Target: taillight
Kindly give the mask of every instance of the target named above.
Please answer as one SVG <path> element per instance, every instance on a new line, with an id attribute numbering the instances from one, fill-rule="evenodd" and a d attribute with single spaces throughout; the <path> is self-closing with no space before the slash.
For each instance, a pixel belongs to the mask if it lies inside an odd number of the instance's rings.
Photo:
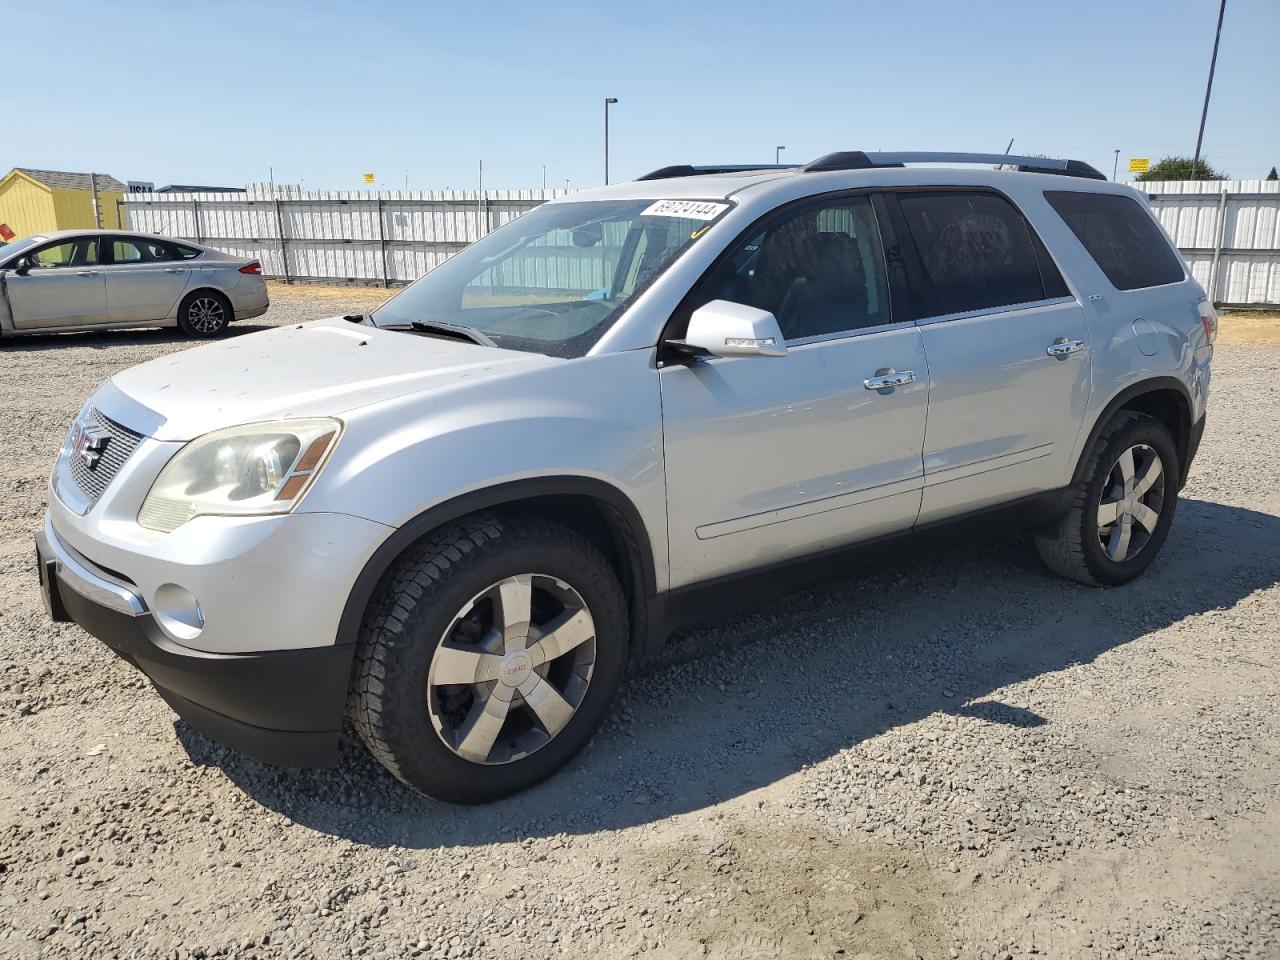
<path id="1" fill-rule="evenodd" d="M 243 274 L 254 275 L 262 275 L 262 270 L 261 263 L 258 261 L 253 261 L 240 268 L 239 272 Z"/>
<path id="2" fill-rule="evenodd" d="M 1217 313 L 1211 301 L 1207 298 L 1200 301 L 1198 305 L 1199 313 L 1208 344 L 1211 346 L 1215 343 L 1218 332 L 1219 322 Z"/>

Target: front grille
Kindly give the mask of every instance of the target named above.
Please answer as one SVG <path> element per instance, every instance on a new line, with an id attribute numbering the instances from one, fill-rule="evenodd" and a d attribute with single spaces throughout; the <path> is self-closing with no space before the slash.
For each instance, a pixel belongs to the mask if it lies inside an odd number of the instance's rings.
<path id="1" fill-rule="evenodd" d="M 105 417 L 95 408 L 91 407 L 85 415 L 83 425 L 87 428 L 99 427 L 111 435 L 96 464 L 91 468 L 75 449 L 67 451 L 67 463 L 70 475 L 85 495 L 92 501 L 96 501 L 132 455 L 143 438 L 141 435 Z"/>

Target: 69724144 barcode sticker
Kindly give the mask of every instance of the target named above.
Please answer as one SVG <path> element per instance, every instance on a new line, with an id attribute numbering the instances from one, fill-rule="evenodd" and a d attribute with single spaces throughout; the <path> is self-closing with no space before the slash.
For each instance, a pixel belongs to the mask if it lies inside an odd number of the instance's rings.
<path id="1" fill-rule="evenodd" d="M 728 203 L 697 200 L 659 200 L 642 211 L 641 216 L 661 216 L 700 220 L 713 220 L 729 207 Z"/>

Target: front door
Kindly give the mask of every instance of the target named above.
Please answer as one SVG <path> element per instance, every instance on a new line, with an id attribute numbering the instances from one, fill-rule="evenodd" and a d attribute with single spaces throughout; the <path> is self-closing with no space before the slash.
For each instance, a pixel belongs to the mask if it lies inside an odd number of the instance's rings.
<path id="1" fill-rule="evenodd" d="M 188 283 L 191 267 L 184 261 L 178 260 L 164 242 L 154 238 L 134 237 L 110 237 L 111 261 L 104 269 L 108 310 L 112 322 L 151 322 L 163 319 L 171 314 Z"/>
<path id="2" fill-rule="evenodd" d="M 918 514 L 922 481 L 921 453 L 928 400 L 927 369 L 919 329 L 893 312 L 876 214 L 867 196 L 852 196 L 787 208 L 740 239 L 701 282 L 673 325 L 687 321 L 687 310 L 712 300 L 730 300 L 773 312 L 787 341 L 786 357 L 725 357 L 666 363 L 660 369 L 672 586 L 676 587 L 778 562 L 910 527 Z M 907 383 L 889 389 L 864 383 L 890 371 L 911 375 Z"/>
<path id="3" fill-rule="evenodd" d="M 98 236 L 88 236 L 55 241 L 31 252 L 26 258 L 31 266 L 24 276 L 10 269 L 5 276 L 5 287 L 15 328 L 19 331 L 81 326 L 107 322 L 104 280 L 98 257 Z"/>
<path id="4" fill-rule="evenodd" d="M 912 297 L 927 356 L 932 386 L 924 448 L 925 485 L 920 524 L 1063 486 L 1071 472 L 1070 458 L 1091 390 L 1089 332 L 1083 309 L 1070 293 L 1033 228 L 1007 198 L 993 191 L 947 189 L 898 194 L 902 220 L 914 245 Z"/>

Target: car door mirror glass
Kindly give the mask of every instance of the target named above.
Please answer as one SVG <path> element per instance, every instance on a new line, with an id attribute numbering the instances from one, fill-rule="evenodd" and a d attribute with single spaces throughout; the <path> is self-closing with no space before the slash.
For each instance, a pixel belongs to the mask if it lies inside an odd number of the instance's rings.
<path id="1" fill-rule="evenodd" d="M 777 321 L 772 312 L 725 300 L 714 300 L 694 310 L 690 317 L 687 333 L 683 341 L 668 341 L 671 345 L 686 352 L 706 352 L 716 356 L 749 356 L 782 357 L 788 353 Z"/>

